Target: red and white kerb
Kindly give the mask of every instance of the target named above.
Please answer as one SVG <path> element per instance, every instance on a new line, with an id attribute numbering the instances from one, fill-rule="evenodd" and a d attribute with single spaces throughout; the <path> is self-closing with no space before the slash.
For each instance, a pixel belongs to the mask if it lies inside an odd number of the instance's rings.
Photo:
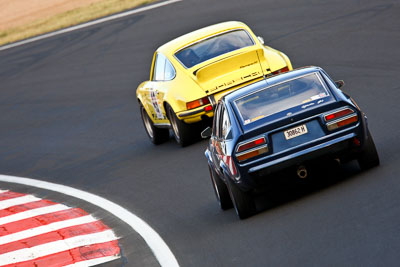
<path id="1" fill-rule="evenodd" d="M 117 238 L 110 228 L 80 208 L 74 208 L 30 195 L 13 192 L 6 190 L 0 190 L 0 266 L 41 266 L 45 267 L 58 266 L 92 266 L 120 258 L 120 250 Z"/>

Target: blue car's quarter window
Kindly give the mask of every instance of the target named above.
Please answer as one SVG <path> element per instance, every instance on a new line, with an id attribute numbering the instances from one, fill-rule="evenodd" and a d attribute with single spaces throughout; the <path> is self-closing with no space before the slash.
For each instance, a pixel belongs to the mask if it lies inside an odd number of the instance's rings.
<path id="1" fill-rule="evenodd" d="M 175 52 L 175 56 L 186 68 L 190 68 L 196 65 L 205 61 L 229 52 L 249 46 L 254 45 L 254 41 L 250 36 L 245 30 L 235 30 L 226 33 L 220 34 L 196 43 L 181 50 L 176 53 Z"/>
<path id="2" fill-rule="evenodd" d="M 230 124 L 229 117 L 227 113 L 226 109 L 223 110 L 222 119 L 221 132 L 222 138 L 227 139 L 228 134 L 230 129 Z"/>
<path id="3" fill-rule="evenodd" d="M 255 92 L 240 98 L 234 101 L 236 107 L 239 112 L 243 124 L 245 125 L 273 114 L 299 106 L 306 108 L 309 106 L 326 102 L 333 98 L 330 95 L 328 90 L 319 73 L 315 72 L 287 81 L 266 88 Z"/>
<path id="4" fill-rule="evenodd" d="M 163 81 L 172 80 L 175 76 L 175 70 L 174 68 L 168 59 L 163 55 L 159 53 L 158 53 L 156 57 L 155 65 L 154 67 L 153 80 L 156 81 Z"/>

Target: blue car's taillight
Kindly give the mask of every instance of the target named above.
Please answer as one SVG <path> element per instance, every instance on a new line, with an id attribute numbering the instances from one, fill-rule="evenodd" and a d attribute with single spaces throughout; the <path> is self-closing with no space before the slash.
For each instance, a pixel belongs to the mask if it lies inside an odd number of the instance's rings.
<path id="1" fill-rule="evenodd" d="M 358 121 L 358 116 L 356 112 L 352 109 L 347 107 L 339 110 L 336 110 L 332 112 L 328 113 L 324 115 L 324 120 L 325 118 L 327 128 L 330 132 L 334 130 L 353 123 Z"/>
<path id="2" fill-rule="evenodd" d="M 241 143 L 237 146 L 236 153 L 235 155 L 239 162 L 242 161 L 249 159 L 268 152 L 268 147 L 266 143 L 266 140 L 264 136 L 253 139 L 249 141 L 245 141 Z"/>

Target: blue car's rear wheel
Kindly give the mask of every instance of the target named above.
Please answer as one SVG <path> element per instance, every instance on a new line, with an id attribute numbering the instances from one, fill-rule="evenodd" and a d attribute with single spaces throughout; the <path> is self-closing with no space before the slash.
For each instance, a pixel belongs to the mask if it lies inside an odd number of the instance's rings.
<path id="1" fill-rule="evenodd" d="M 218 176 L 213 169 L 209 166 L 209 169 L 211 180 L 217 200 L 222 210 L 226 210 L 232 208 L 233 204 L 230 197 L 228 189 L 226 185 Z"/>
<path id="2" fill-rule="evenodd" d="M 359 165 L 362 170 L 366 170 L 374 167 L 379 165 L 380 163 L 379 157 L 371 134 L 368 129 L 367 135 L 368 133 L 368 138 L 361 151 L 360 154 L 357 159 Z"/>
<path id="3" fill-rule="evenodd" d="M 238 188 L 236 184 L 234 184 L 234 182 L 227 178 L 227 182 L 229 191 L 235 210 L 240 219 L 244 219 L 249 217 L 255 214 L 256 212 L 256 207 L 255 202 L 253 197 L 249 192 L 245 192 Z"/>
<path id="4" fill-rule="evenodd" d="M 156 144 L 160 144 L 168 140 L 169 138 L 169 131 L 168 129 L 156 128 L 142 105 L 140 105 L 140 107 L 141 115 L 145 130 L 152 143 Z"/>

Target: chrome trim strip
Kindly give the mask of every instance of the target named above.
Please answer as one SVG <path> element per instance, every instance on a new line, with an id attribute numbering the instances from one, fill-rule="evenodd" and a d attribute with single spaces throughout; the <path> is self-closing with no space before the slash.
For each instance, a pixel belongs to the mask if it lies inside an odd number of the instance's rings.
<path id="1" fill-rule="evenodd" d="M 256 137 L 243 141 L 237 144 L 236 150 L 235 153 L 244 153 L 242 152 L 238 152 L 238 150 L 241 145 L 245 145 L 254 141 L 262 137 L 264 140 L 265 144 L 267 144 L 265 136 L 265 134 L 261 134 L 263 135 L 260 135 Z"/>
<path id="2" fill-rule="evenodd" d="M 269 151 L 268 146 L 267 144 L 263 144 L 265 145 L 255 147 L 255 148 L 248 150 L 238 153 L 235 154 L 236 157 L 239 157 L 248 153 L 250 153 L 254 151 L 259 150 L 263 148 L 266 148 L 268 153 Z"/>
<path id="3" fill-rule="evenodd" d="M 348 116 L 353 114 L 356 112 L 353 109 L 348 106 L 344 106 L 346 107 L 337 108 L 339 109 L 332 110 L 328 112 L 325 112 L 323 115 L 324 121 L 327 122 L 326 118 L 325 117 L 331 114 L 332 114 L 348 109 L 352 111 L 353 112 L 347 115 Z"/>

